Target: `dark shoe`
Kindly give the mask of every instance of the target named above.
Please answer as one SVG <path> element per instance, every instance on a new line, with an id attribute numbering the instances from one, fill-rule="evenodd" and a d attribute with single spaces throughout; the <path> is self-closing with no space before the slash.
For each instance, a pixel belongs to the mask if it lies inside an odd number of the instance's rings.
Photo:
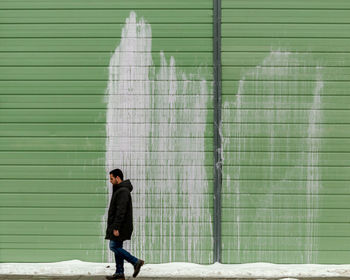
<path id="1" fill-rule="evenodd" d="M 134 266 L 134 270 L 133 277 L 136 277 L 140 271 L 141 267 L 144 265 L 144 261 L 142 260 L 138 260 Z"/>
<path id="2" fill-rule="evenodd" d="M 125 280 L 125 277 L 123 273 L 116 273 L 111 276 L 106 276 L 105 278 L 108 280 L 114 280 L 118 279 L 121 280 Z"/>

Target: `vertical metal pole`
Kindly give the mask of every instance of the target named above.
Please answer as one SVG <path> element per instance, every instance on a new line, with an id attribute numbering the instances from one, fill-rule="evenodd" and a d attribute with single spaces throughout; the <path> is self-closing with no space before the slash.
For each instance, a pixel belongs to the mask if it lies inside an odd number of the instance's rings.
<path id="1" fill-rule="evenodd" d="M 213 87 L 214 95 L 214 218 L 213 216 L 214 222 L 214 262 L 221 262 L 221 199 L 222 177 L 221 134 L 221 106 L 222 102 L 221 93 L 221 0 L 213 0 L 213 59 L 214 81 Z"/>

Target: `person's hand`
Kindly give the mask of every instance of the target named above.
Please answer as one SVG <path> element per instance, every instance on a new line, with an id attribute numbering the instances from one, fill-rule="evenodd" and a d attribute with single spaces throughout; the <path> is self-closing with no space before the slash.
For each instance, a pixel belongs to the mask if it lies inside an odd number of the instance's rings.
<path id="1" fill-rule="evenodd" d="M 119 231 L 117 230 L 113 230 L 113 232 L 114 236 L 118 237 L 119 235 Z"/>

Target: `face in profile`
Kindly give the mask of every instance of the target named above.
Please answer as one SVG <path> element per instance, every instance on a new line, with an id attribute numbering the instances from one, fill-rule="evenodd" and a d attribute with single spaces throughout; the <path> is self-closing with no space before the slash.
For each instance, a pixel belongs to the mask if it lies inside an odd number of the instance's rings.
<path id="1" fill-rule="evenodd" d="M 113 174 L 110 174 L 110 183 L 114 185 L 118 184 L 118 179 L 117 181 L 118 176 L 116 177 L 113 176 Z"/>

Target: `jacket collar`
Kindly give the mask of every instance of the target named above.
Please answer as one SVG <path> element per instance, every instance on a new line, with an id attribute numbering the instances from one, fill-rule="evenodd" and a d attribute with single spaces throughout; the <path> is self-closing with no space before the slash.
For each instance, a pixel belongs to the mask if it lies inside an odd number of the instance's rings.
<path id="1" fill-rule="evenodd" d="M 125 180 L 121 182 L 121 183 L 113 185 L 113 193 L 121 188 L 126 188 L 131 192 L 133 189 L 133 187 L 130 181 L 131 180 Z"/>
<path id="2" fill-rule="evenodd" d="M 122 187 L 121 184 L 114 184 L 113 187 L 113 193 Z"/>

